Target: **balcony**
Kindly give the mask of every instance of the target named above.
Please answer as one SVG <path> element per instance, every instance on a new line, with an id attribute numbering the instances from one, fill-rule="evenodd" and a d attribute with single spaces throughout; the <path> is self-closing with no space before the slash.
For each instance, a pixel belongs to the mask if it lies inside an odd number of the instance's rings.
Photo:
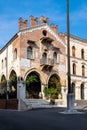
<path id="1" fill-rule="evenodd" d="M 41 59 L 40 60 L 40 65 L 43 66 L 53 66 L 54 64 L 54 63 L 53 59 L 48 58 L 48 59 L 45 60 Z"/>
<path id="2" fill-rule="evenodd" d="M 48 58 L 50 59 L 47 59 L 43 60 L 45 59 L 40 59 L 40 62 L 41 70 L 50 71 L 51 71 L 54 64 L 54 63 L 53 59 Z"/>

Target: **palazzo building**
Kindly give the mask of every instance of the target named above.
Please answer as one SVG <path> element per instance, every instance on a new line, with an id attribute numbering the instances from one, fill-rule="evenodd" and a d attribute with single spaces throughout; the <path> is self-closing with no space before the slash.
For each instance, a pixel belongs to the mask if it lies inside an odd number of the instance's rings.
<path id="1" fill-rule="evenodd" d="M 87 99 L 87 40 L 82 39 L 78 37 L 74 36 L 71 35 L 70 38 L 70 54 L 71 58 L 70 56 L 71 64 L 71 75 L 72 91 L 73 91 L 75 95 L 75 99 L 82 99 L 80 100 L 85 99 Z"/>
<path id="2" fill-rule="evenodd" d="M 24 81 L 25 82 L 29 76 L 34 75 L 38 77 L 38 85 L 34 84 L 35 94 L 37 93 L 37 94 L 41 93 L 43 99 L 44 95 L 43 91 L 44 87 L 49 87 L 49 81 L 51 77 L 55 77 L 61 84 L 61 91 L 63 91 L 63 90 L 66 85 L 66 46 L 65 44 L 58 35 L 58 27 L 54 25 L 53 24 L 49 26 L 48 23 L 48 18 L 44 18 L 42 15 L 40 18 L 40 25 L 38 25 L 38 18 L 34 18 L 33 16 L 30 16 L 30 27 L 27 27 L 27 25 L 28 21 L 21 18 L 19 20 L 19 30 L 5 46 L 1 49 L 0 54 L 0 62 L 1 66 L 0 71 L 1 90 L 2 92 L 2 85 L 3 79 L 7 79 L 5 80 L 8 81 L 8 86 L 7 88 L 9 92 L 9 88 L 10 86 L 10 90 L 14 88 L 11 87 L 14 87 L 14 84 L 13 84 L 9 86 L 10 81 L 10 78 L 12 82 L 12 76 L 14 75 L 18 84 L 19 79 Z M 31 95 L 34 97 L 35 97 L 35 95 Z M 31 91 L 30 88 L 29 91 Z"/>
<path id="3" fill-rule="evenodd" d="M 87 100 L 87 50 L 86 52 L 87 48 L 87 40 L 85 40 L 79 37 L 72 35 L 70 35 L 70 67 L 71 79 L 71 83 L 72 91 L 74 94 L 76 100 Z M 61 32 L 60 37 L 61 37 L 64 42 L 65 40 L 66 46 L 67 48 L 67 36 L 66 34 L 62 34 Z M 66 53 L 66 65 L 67 63 L 67 51 Z M 66 68 L 66 75 L 67 73 L 67 66 Z"/>
<path id="4" fill-rule="evenodd" d="M 51 78 L 54 77 L 61 83 L 61 89 L 62 99 L 66 101 L 67 89 L 67 35 L 62 33 L 58 34 L 58 26 L 57 26 L 53 24 L 50 25 L 48 24 L 49 20 L 48 18 L 44 18 L 42 15 L 40 18 L 40 23 L 38 19 L 33 17 L 34 16 L 30 16 L 30 25 L 28 28 L 28 21 L 21 18 L 19 18 L 18 25 L 19 30 L 18 31 L 0 51 L 0 84 L 0 90 L 2 94 L 5 88 L 3 88 L 3 80 L 6 80 L 7 88 L 8 92 L 9 91 L 16 89 L 17 91 L 18 84 L 20 81 L 24 84 L 28 77 L 33 75 L 37 76 L 38 82 L 38 83 L 33 86 L 34 88 L 35 95 L 32 95 L 32 87 L 28 90 L 25 84 L 26 97 L 27 97 L 31 98 L 31 96 L 39 98 L 38 97 L 40 93 L 42 98 L 44 98 L 44 91 L 43 91 L 45 87 L 49 87 L 49 83 Z M 71 75 L 72 91 L 73 91 L 75 95 L 75 99 L 87 99 L 86 92 L 87 94 L 87 45 L 87 41 L 72 35 L 70 37 L 70 53 L 71 71 Z M 14 85 L 14 82 L 12 78 L 14 76 L 16 80 L 16 85 Z"/>

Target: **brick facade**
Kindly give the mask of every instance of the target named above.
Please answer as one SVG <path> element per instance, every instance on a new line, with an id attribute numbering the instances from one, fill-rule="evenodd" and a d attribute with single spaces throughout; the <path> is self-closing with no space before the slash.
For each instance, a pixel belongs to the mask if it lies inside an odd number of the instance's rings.
<path id="1" fill-rule="evenodd" d="M 30 25 L 28 28 L 28 21 L 21 18 L 20 18 L 18 22 L 19 22 L 18 31 L 16 35 L 7 43 L 5 47 L 1 49 L 0 58 L 0 62 L 2 67 L 2 60 L 3 62 L 6 57 L 7 61 L 7 65 L 0 69 L 0 82 L 3 75 L 7 78 L 5 79 L 9 81 L 10 72 L 11 74 L 12 70 L 14 70 L 18 80 L 18 77 L 22 77 L 23 81 L 26 81 L 27 76 L 32 72 L 36 72 L 39 75 L 41 83 L 41 92 L 44 97 L 44 95 L 43 90 L 45 86 L 49 86 L 48 85 L 49 80 L 52 75 L 58 75 L 56 76 L 60 77 L 61 87 L 62 98 L 64 99 L 66 98 L 67 90 L 67 50 L 66 35 L 61 33 L 58 36 L 58 26 L 51 24 L 49 27 L 48 21 L 49 23 L 49 19 L 42 16 L 40 18 L 40 22 L 39 26 L 38 23 L 39 19 L 32 16 L 30 16 Z M 42 63 L 43 54 L 44 52 L 47 56 L 47 63 L 43 64 Z M 32 58 L 28 58 L 28 47 L 31 47 L 32 49 Z M 79 45 L 80 44 L 83 48 L 87 45 L 83 45 L 84 41 L 80 42 L 78 38 L 77 40 Z M 52 62 L 54 59 L 53 55 L 54 55 L 55 52 L 57 55 L 57 59 L 56 63 Z M 72 39 L 71 44 L 75 44 L 75 40 L 74 42 Z"/>

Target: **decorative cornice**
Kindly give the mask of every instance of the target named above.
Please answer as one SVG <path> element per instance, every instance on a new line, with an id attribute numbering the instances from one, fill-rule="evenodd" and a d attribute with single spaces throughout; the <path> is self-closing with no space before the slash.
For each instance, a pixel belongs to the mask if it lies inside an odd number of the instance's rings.
<path id="1" fill-rule="evenodd" d="M 3 51 L 10 45 L 12 41 L 16 39 L 18 37 L 17 32 L 6 44 L 0 51 L 0 55 L 2 52 Z"/>
<path id="2" fill-rule="evenodd" d="M 77 60 L 78 61 L 87 62 L 87 60 L 85 59 L 83 59 L 75 57 L 70 56 L 71 59 L 76 61 Z"/>
<path id="3" fill-rule="evenodd" d="M 71 61 L 74 63 L 78 63 L 78 61 L 74 60 Z"/>
<path id="4" fill-rule="evenodd" d="M 72 75 L 71 73 L 71 77 L 77 78 L 75 77 L 80 78 L 81 78 L 84 79 L 82 78 L 87 79 L 87 76 L 76 75 Z"/>
<path id="5" fill-rule="evenodd" d="M 83 39 L 77 36 L 70 34 L 70 36 L 71 40 L 75 42 L 75 41 L 80 44 L 83 44 L 87 46 L 87 40 L 85 39 Z M 66 38 L 67 36 L 67 34 L 65 33 Z"/>

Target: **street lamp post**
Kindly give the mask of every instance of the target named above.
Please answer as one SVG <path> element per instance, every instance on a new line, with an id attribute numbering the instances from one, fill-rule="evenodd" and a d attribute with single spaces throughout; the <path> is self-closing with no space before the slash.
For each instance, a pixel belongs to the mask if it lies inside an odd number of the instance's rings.
<path id="1" fill-rule="evenodd" d="M 8 96 L 8 47 L 7 45 L 6 56 L 6 76 L 7 80 L 6 89 L 6 102 L 5 107 L 7 110 L 7 106 Z"/>
<path id="2" fill-rule="evenodd" d="M 67 19 L 66 17 L 67 23 L 66 21 L 67 25 L 67 62 L 68 76 L 68 93 L 69 93 L 73 92 L 71 90 L 71 82 L 70 69 L 70 28 L 69 15 L 69 4 L 68 0 L 66 0 L 66 4 L 67 16 L 66 14 Z"/>
<path id="3" fill-rule="evenodd" d="M 68 71 L 67 76 L 67 83 L 68 87 L 67 100 L 67 109 L 63 112 L 60 113 L 67 114 L 79 114 L 83 112 L 78 112 L 78 111 L 74 109 L 74 93 L 72 93 L 71 81 L 70 68 L 70 28 L 69 15 L 69 0 L 66 0 L 66 21 L 67 25 L 66 23 L 67 27 L 67 71 L 68 69 L 67 73 Z"/>
<path id="4" fill-rule="evenodd" d="M 70 69 L 70 27 L 69 14 L 69 0 L 66 0 L 66 15 L 67 29 L 67 68 L 68 72 L 67 75 L 68 87 L 67 100 L 67 112 L 71 112 L 70 113 L 74 111 L 74 94 L 72 92 L 71 82 Z"/>

